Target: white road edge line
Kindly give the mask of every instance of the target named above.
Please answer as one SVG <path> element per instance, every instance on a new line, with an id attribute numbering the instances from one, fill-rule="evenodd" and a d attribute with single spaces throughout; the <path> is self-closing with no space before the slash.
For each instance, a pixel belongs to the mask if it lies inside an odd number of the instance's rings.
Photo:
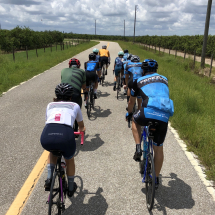
<path id="1" fill-rule="evenodd" d="M 187 151 L 187 147 L 183 140 L 181 140 L 176 130 L 172 127 L 171 128 L 171 124 L 169 121 L 168 126 L 169 128 L 173 134 L 176 140 L 181 147 L 188 159 L 193 166 L 199 176 L 201 180 L 204 184 L 206 186 L 207 190 L 211 195 L 214 201 L 215 201 L 215 189 L 213 187 L 213 181 L 210 181 L 206 179 L 205 170 L 204 172 L 204 167 L 202 166 L 197 158 L 198 158 L 194 153 Z"/>

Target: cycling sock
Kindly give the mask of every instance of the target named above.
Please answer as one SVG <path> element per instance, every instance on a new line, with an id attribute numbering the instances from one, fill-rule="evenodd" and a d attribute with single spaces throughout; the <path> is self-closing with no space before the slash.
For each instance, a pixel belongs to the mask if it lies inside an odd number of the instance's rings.
<path id="1" fill-rule="evenodd" d="M 48 174 L 47 179 L 51 179 L 53 176 L 53 174 L 55 166 L 54 164 L 47 164 L 47 166 Z"/>
<path id="2" fill-rule="evenodd" d="M 130 96 L 127 96 L 127 104 L 129 102 Z"/>
<path id="3" fill-rule="evenodd" d="M 137 153 L 141 152 L 141 145 L 140 144 L 136 144 L 136 152 L 139 152 Z"/>
<path id="4" fill-rule="evenodd" d="M 114 85 L 116 86 L 116 81 L 114 81 Z"/>
<path id="5" fill-rule="evenodd" d="M 73 191 L 74 185 L 74 176 L 67 176 L 68 180 L 68 187 L 69 191 Z"/>

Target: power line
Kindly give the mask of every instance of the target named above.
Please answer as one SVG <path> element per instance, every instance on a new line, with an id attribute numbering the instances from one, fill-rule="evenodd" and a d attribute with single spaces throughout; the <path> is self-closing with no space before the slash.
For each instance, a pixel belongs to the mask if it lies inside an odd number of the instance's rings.
<path id="1" fill-rule="evenodd" d="M 135 34 L 136 20 L 136 13 L 138 5 L 135 5 L 135 13 L 134 26 L 134 30 L 133 43 L 135 42 Z"/>

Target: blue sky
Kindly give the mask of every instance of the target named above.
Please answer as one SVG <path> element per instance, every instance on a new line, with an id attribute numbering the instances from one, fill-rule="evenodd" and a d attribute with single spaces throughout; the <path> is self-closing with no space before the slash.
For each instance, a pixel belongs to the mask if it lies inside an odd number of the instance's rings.
<path id="1" fill-rule="evenodd" d="M 95 18 L 97 21 L 97 34 L 108 35 L 124 35 L 124 19 L 126 24 L 126 36 L 133 35 L 135 5 L 138 5 L 136 31 L 136 35 L 189 35 L 204 34 L 204 30 L 205 22 L 208 0 L 81 0 L 77 1 L 73 0 L 0 0 L 0 21 L 2 29 L 12 29 L 18 25 L 21 26 L 26 26 L 36 31 L 53 30 L 57 30 L 67 32 L 79 33 L 94 34 L 95 30 Z M 212 5 L 210 27 L 209 34 L 215 34 L 215 3 Z"/>

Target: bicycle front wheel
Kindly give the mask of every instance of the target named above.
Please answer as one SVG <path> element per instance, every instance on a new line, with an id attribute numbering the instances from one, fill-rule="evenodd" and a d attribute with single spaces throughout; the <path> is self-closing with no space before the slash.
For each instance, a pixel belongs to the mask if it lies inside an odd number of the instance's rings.
<path id="1" fill-rule="evenodd" d="M 153 207 L 154 203 L 155 189 L 155 170 L 153 157 L 151 153 L 148 156 L 148 160 L 146 174 L 146 182 L 145 180 L 146 186 L 146 201 L 148 210 L 151 211 Z"/>
<path id="2" fill-rule="evenodd" d="M 61 196 L 59 178 L 57 176 L 57 172 L 55 172 L 53 177 L 52 179 L 51 190 L 50 188 L 49 204 L 48 215 L 61 215 L 63 210 L 63 204 L 61 200 Z"/>
<path id="3" fill-rule="evenodd" d="M 90 117 L 91 108 L 90 101 L 90 94 L 88 91 L 88 95 L 86 103 L 87 105 L 87 115 L 89 119 Z"/>

